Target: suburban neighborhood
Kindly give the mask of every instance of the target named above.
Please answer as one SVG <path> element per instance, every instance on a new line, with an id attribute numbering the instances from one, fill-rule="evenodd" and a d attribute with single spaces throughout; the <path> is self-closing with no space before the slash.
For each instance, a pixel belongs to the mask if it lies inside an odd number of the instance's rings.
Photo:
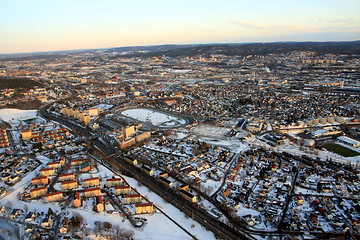
<path id="1" fill-rule="evenodd" d="M 13 239 L 103 239 L 167 239 L 171 238 L 186 239 L 358 239 L 360 235 L 360 96 L 359 55 L 326 53 L 322 54 L 312 51 L 295 51 L 273 54 L 228 55 L 215 47 L 209 54 L 168 55 L 164 54 L 150 55 L 140 51 L 122 52 L 115 49 L 88 51 L 46 58 L 0 58 L 0 80 L 19 79 L 29 85 L 0 88 L 0 226 L 0 235 Z M 163 225 L 170 226 L 161 233 L 156 232 Z"/>

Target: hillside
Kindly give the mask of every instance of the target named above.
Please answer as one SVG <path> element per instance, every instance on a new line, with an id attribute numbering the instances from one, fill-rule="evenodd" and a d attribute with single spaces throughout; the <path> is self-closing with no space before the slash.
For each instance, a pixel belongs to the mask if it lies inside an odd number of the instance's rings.
<path id="1" fill-rule="evenodd" d="M 0 89 L 14 89 L 21 88 L 30 89 L 35 87 L 36 86 L 42 86 L 42 84 L 33 80 L 25 78 L 12 78 L 1 77 L 0 80 Z"/>
<path id="2" fill-rule="evenodd" d="M 199 45 L 188 47 L 181 47 L 163 51 L 132 54 L 128 56 L 160 56 L 164 55 L 173 57 L 176 56 L 187 56 L 202 55 L 206 56 L 214 54 L 233 55 L 241 55 L 239 56 L 254 55 L 281 54 L 293 51 L 313 51 L 319 54 L 337 54 L 356 55 L 360 54 L 360 41 L 353 41 L 349 42 L 286 42 L 264 43 L 233 44 L 221 44 L 203 45 Z"/>

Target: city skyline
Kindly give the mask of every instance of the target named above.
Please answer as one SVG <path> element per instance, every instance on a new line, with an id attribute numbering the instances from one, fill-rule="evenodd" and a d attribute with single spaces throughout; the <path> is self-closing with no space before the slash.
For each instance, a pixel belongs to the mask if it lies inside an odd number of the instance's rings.
<path id="1" fill-rule="evenodd" d="M 296 41 L 348 41 L 360 39 L 360 18 L 358 14 L 360 7 L 360 2 L 355 0 L 337 1 L 311 1 L 307 0 L 299 2 L 281 0 L 248 2 L 228 0 L 224 2 L 199 0 L 151 1 L 138 0 L 129 2 L 108 0 L 104 2 L 86 1 L 47 1 L 43 0 L 27 1 L 22 0 L 10 1 L 0 0 L 0 28 L 3 32 L 0 41 L 0 53 L 13 53 L 81 49 L 103 48 L 144 45 L 175 44 L 220 43 L 255 42 Z"/>

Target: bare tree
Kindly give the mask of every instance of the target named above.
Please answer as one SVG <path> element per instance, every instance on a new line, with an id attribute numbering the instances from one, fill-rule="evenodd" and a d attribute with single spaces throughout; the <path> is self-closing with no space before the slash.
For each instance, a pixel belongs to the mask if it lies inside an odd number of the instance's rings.
<path id="1" fill-rule="evenodd" d="M 27 205 L 25 203 L 23 208 L 26 213 L 29 211 L 27 210 L 29 210 Z"/>
<path id="2" fill-rule="evenodd" d="M 5 206 L 6 208 L 11 209 L 13 205 L 12 202 L 8 201 Z"/>

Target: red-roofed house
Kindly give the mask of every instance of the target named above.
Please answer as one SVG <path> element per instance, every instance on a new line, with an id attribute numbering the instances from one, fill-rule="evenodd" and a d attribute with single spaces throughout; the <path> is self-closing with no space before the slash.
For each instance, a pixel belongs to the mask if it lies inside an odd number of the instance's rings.
<path id="1" fill-rule="evenodd" d="M 50 193 L 45 195 L 45 201 L 48 202 L 60 201 L 63 200 L 63 193 L 59 191 L 58 192 Z"/>
<path id="2" fill-rule="evenodd" d="M 31 180 L 33 185 L 45 185 L 49 183 L 49 179 L 48 176 L 42 176 L 40 177 L 32 178 L 32 180 Z"/>
<path id="3" fill-rule="evenodd" d="M 113 178 L 109 179 L 106 179 L 106 185 L 107 187 L 120 186 L 122 184 L 123 180 L 120 178 Z"/>
<path id="4" fill-rule="evenodd" d="M 42 169 L 39 171 L 41 176 L 50 176 L 55 175 L 55 169 L 53 168 L 44 168 L 46 169 Z"/>
<path id="5" fill-rule="evenodd" d="M 75 173 L 68 173 L 64 174 L 60 174 L 59 177 L 59 181 L 65 181 L 74 180 L 75 178 Z"/>
<path id="6" fill-rule="evenodd" d="M 99 186 L 100 184 L 99 179 L 98 177 L 94 177 L 92 178 L 88 178 L 83 180 L 85 188 L 86 187 Z"/>
<path id="7" fill-rule="evenodd" d="M 129 194 L 131 191 L 131 187 L 129 186 L 116 186 L 115 189 L 115 193 L 116 195 L 125 194 Z"/>
<path id="8" fill-rule="evenodd" d="M 85 197 L 90 197 L 99 196 L 101 195 L 101 191 L 99 187 L 95 187 L 97 188 L 84 189 L 84 193 Z"/>
<path id="9" fill-rule="evenodd" d="M 42 187 L 36 188 L 30 190 L 30 194 L 31 198 L 36 198 L 42 196 L 43 196 L 48 193 L 48 190 L 46 186 Z"/>
<path id="10" fill-rule="evenodd" d="M 139 194 L 129 194 L 124 196 L 125 202 L 125 203 L 129 204 L 133 203 L 137 203 L 141 202 L 142 198 L 143 197 Z"/>
<path id="11" fill-rule="evenodd" d="M 153 213 L 154 211 L 154 207 L 153 203 L 144 203 L 140 204 L 136 204 L 135 206 L 136 210 L 136 214 L 142 214 Z"/>

